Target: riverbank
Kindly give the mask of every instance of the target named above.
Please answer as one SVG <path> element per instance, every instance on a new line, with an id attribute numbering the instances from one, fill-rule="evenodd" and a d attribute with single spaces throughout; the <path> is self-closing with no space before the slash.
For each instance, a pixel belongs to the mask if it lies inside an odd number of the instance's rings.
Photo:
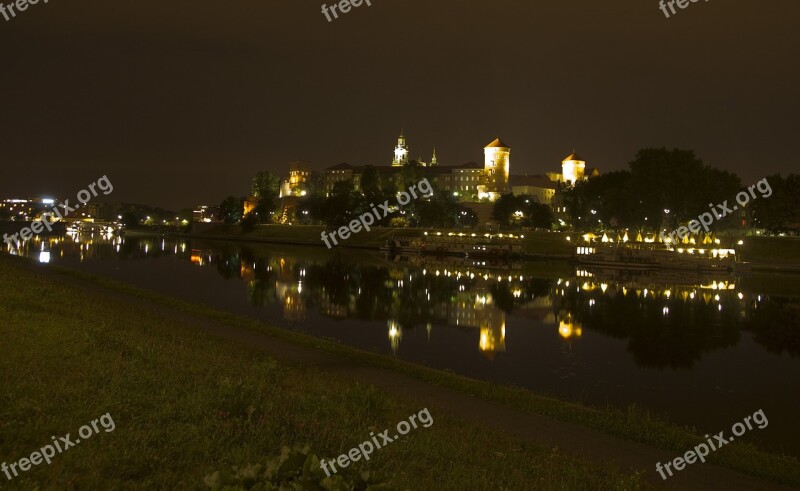
<path id="1" fill-rule="evenodd" d="M 324 246 L 320 236 L 327 229 L 322 226 L 294 226 L 276 225 L 260 226 L 250 232 L 243 232 L 239 225 L 213 225 L 191 236 L 207 239 L 273 243 L 282 244 Z M 800 238 L 792 237 L 745 237 L 742 244 L 736 247 L 744 262 L 749 262 L 755 270 L 778 272 L 800 272 Z M 574 234 L 555 232 L 528 231 L 522 233 L 525 237 L 520 240 L 524 248 L 526 257 L 532 259 L 571 260 L 574 256 Z M 411 237 L 420 236 L 426 231 L 422 229 L 399 229 L 377 228 L 368 232 L 364 231 L 354 235 L 341 245 L 351 248 L 377 249 L 384 245 L 388 239 L 399 237 Z M 450 232 L 443 229 L 442 233 Z"/>
<path id="2" fill-rule="evenodd" d="M 322 232 L 330 230 L 322 226 L 298 226 L 274 225 L 260 226 L 250 232 L 243 232 L 239 225 L 214 225 L 195 233 L 192 237 L 223 240 L 236 240 L 285 244 L 324 246 L 321 237 Z M 514 231 L 515 235 L 525 235 L 524 239 L 519 239 L 528 257 L 535 258 L 547 258 L 565 260 L 573 257 L 573 246 L 566 238 L 568 234 L 553 232 L 530 231 L 520 232 Z M 378 227 L 368 231 L 363 231 L 353 235 L 346 241 L 340 242 L 343 247 L 355 248 L 377 249 L 385 245 L 388 239 L 400 237 L 419 237 L 429 230 L 412 228 L 400 229 Z M 449 230 L 442 229 L 441 233 L 467 233 L 467 231 Z"/>
<path id="3" fill-rule="evenodd" d="M 36 475 L 57 477 L 27 482 L 49 487 L 75 480 L 86 488 L 112 477 L 118 485 L 195 487 L 204 474 L 227 465 L 261 461 L 284 445 L 309 442 L 319 455 L 336 455 L 364 440 L 365 426 L 388 427 L 428 406 L 436 422 L 429 432 L 413 435 L 396 448 L 388 447 L 372 465 L 392 472 L 392 483 L 401 488 L 440 488 L 444 470 L 454 489 L 523 489 L 548 487 L 606 489 L 621 486 L 631 490 L 648 484 L 627 471 L 632 467 L 653 473 L 653 462 L 666 460 L 702 440 L 683 429 L 672 427 L 634 408 L 627 411 L 601 411 L 422 368 L 180 302 L 80 274 L 40 270 L 20 260 L 0 257 L 3 325 L 0 334 L 14 350 L 0 361 L 7 385 L 8 407 L 0 419 L 15 423 L 0 425 L 0 448 L 6 460 L 29 455 L 43 435 L 62 434 L 89 418 L 111 411 L 118 429 L 107 436 L 125 441 L 106 445 L 107 437 L 81 446 Z M 735 446 L 713 455 L 717 462 L 785 482 L 798 484 L 797 462 L 765 454 L 749 446 Z M 753 484 L 741 476 L 709 464 L 687 473 L 674 483 L 696 482 L 701 474 L 727 482 Z M 646 443 L 649 447 L 627 443 L 611 434 Z M 626 471 L 615 471 L 609 460 L 619 463 Z M 208 333 L 236 341 L 223 343 Z"/>

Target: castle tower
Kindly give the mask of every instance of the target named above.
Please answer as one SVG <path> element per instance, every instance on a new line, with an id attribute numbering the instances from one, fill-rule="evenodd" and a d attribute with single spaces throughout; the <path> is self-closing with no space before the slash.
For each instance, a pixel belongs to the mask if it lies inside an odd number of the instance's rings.
<path id="1" fill-rule="evenodd" d="M 485 192 L 491 201 L 498 199 L 501 195 L 507 193 L 510 170 L 510 148 L 498 138 L 484 148 L 485 158 Z"/>
<path id="2" fill-rule="evenodd" d="M 409 151 L 403 131 L 402 130 L 398 140 L 397 146 L 394 151 L 394 158 L 391 166 L 397 167 L 402 166 L 408 164 L 409 158 Z"/>
<path id="3" fill-rule="evenodd" d="M 582 159 L 574 152 L 562 161 L 562 169 L 561 182 L 573 185 L 578 181 L 583 180 L 585 177 L 586 162 Z"/>

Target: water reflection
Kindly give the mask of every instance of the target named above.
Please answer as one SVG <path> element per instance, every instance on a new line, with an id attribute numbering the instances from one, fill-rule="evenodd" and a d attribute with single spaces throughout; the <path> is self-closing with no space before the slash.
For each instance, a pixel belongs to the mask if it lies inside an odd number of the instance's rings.
<path id="1" fill-rule="evenodd" d="M 36 238 L 25 243 L 18 253 L 47 263 L 56 257 L 86 259 L 115 256 L 122 261 L 152 259 L 169 256 L 201 268 L 214 268 L 224 279 L 244 281 L 249 303 L 256 307 L 281 305 L 284 320 L 303 323 L 312 311 L 328 318 L 382 321 L 386 329 L 386 344 L 395 354 L 403 345 L 404 334 L 423 327 L 429 340 L 433 331 L 445 326 L 475 333 L 475 348 L 492 360 L 515 342 L 506 338 L 507 316 L 530 320 L 555 332 L 569 346 L 580 342 L 587 331 L 627 342 L 627 350 L 638 366 L 657 368 L 689 368 L 709 353 L 738 345 L 743 331 L 753 332 L 753 339 L 769 352 L 797 357 L 800 352 L 800 305 L 797 296 L 778 296 L 748 290 L 741 285 L 740 278 L 661 271 L 576 270 L 569 274 L 531 274 L 523 264 L 458 259 L 401 256 L 385 260 L 377 256 L 353 253 L 296 255 L 243 245 L 204 246 L 174 239 L 137 239 L 111 236 L 69 234 L 62 237 Z"/>

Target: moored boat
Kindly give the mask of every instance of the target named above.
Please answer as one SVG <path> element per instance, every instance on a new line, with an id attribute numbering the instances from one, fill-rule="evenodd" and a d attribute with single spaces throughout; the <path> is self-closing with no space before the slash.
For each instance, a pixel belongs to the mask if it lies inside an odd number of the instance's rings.
<path id="1" fill-rule="evenodd" d="M 749 268 L 748 264 L 740 262 L 734 249 L 720 248 L 688 247 L 671 247 L 659 244 L 637 243 L 629 244 L 610 244 L 578 246 L 576 250 L 576 259 L 583 264 L 624 269 L 672 269 L 692 271 L 705 271 L 740 272 L 745 271 Z"/>

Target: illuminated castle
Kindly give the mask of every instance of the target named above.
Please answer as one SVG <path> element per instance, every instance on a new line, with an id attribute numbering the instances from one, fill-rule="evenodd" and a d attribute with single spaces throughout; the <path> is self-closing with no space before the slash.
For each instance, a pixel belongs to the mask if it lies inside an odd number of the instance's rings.
<path id="1" fill-rule="evenodd" d="M 494 201 L 504 194 L 508 192 L 508 188 L 510 169 L 510 148 L 498 138 L 484 148 L 484 177 L 486 183 L 482 191 L 479 186 L 480 197 L 487 197 L 490 201 Z"/>
<path id="2" fill-rule="evenodd" d="M 586 163 L 574 150 L 573 153 L 566 157 L 562 162 L 562 171 L 560 174 L 556 173 L 548 173 L 547 175 L 551 180 L 567 184 L 573 186 L 580 181 L 599 176 L 599 171 L 594 168 L 587 168 Z"/>
<path id="3" fill-rule="evenodd" d="M 374 165 L 378 172 L 379 179 L 387 183 L 398 180 L 403 167 L 410 165 L 419 166 L 421 175 L 429 179 L 441 191 L 450 193 L 464 201 L 477 201 L 484 198 L 492 202 L 509 191 L 510 155 L 510 148 L 498 138 L 484 148 L 484 165 L 473 162 L 455 166 L 440 165 L 435 147 L 430 162 L 409 159 L 409 148 L 405 134 L 401 132 L 394 150 L 391 165 Z M 355 166 L 345 163 L 325 169 L 325 191 L 331 193 L 336 183 L 343 181 L 352 181 L 356 190 L 360 190 L 361 179 L 367 166 Z"/>

